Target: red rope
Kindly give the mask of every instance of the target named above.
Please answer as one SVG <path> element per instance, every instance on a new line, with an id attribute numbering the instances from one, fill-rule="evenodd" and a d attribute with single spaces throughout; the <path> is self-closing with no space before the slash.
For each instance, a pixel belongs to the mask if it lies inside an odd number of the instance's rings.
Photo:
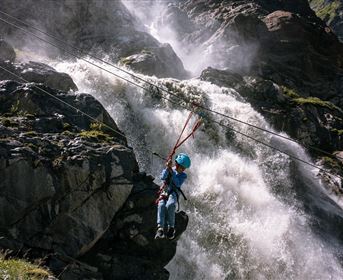
<path id="1" fill-rule="evenodd" d="M 198 118 L 192 129 L 191 133 L 189 134 L 180 142 L 180 140 L 191 118 L 193 114 L 193 111 L 191 111 L 187 119 L 179 136 L 173 148 L 169 154 L 167 158 L 167 162 L 172 159 L 177 149 L 184 143 L 185 143 L 192 135 L 194 139 L 194 134 L 196 130 L 200 127 L 202 122 L 202 118 L 200 117 L 198 117 Z M 196 106 L 195 104 L 194 106 Z"/>
<path id="2" fill-rule="evenodd" d="M 188 117 L 180 134 L 179 137 L 176 142 L 172 150 L 169 154 L 167 158 L 167 161 L 171 160 L 176 151 L 176 149 L 180 146 L 179 143 L 180 140 L 193 114 L 193 112 L 191 111 Z M 183 140 L 182 144 L 184 142 Z"/>

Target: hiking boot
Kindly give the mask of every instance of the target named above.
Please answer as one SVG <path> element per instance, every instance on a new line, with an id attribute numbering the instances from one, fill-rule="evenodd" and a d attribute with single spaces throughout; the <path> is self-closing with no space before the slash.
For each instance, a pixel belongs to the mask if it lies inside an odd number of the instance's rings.
<path id="1" fill-rule="evenodd" d="M 169 229 L 168 227 L 167 237 L 169 240 L 173 240 L 175 237 L 175 229 L 171 227 Z"/>
<path id="2" fill-rule="evenodd" d="M 159 227 L 157 230 L 155 237 L 155 239 L 161 239 L 165 237 L 164 235 L 164 231 L 162 227 Z"/>

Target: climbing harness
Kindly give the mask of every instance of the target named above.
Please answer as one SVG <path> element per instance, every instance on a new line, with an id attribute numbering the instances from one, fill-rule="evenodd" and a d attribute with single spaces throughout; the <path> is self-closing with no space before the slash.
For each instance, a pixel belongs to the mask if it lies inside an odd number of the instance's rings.
<path id="1" fill-rule="evenodd" d="M 177 187 L 173 181 L 173 171 L 169 169 L 168 171 L 168 175 L 166 179 L 162 185 L 157 193 L 157 198 L 155 204 L 159 204 L 159 201 L 163 200 L 167 201 L 169 197 L 174 192 L 176 195 L 178 207 L 177 211 L 179 211 L 179 192 L 185 200 L 187 200 L 186 196 L 181 189 Z M 192 128 L 191 132 L 182 140 L 180 140 L 185 130 L 188 125 L 190 120 L 194 113 L 193 110 L 191 110 L 180 134 L 174 146 L 170 152 L 166 160 L 166 163 L 172 159 L 175 154 L 177 149 L 188 140 L 192 136 L 194 139 L 194 134 L 199 127 L 201 126 L 202 122 L 202 118 L 200 114 L 198 114 L 198 117 Z"/>

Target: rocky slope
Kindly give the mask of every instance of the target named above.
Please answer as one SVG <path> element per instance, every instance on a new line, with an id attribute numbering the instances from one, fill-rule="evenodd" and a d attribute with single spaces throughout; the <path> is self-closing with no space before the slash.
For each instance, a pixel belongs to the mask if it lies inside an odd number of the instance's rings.
<path id="1" fill-rule="evenodd" d="M 137 71 L 160 77 L 167 77 L 184 78 L 187 74 L 181 61 L 168 44 L 162 44 L 145 31 L 145 27 L 134 18 L 120 1 L 110 1 L 96 0 L 76 2 L 66 0 L 60 1 L 51 1 L 35 0 L 15 2 L 10 0 L 3 0 L 1 4 L 2 10 L 11 15 L 62 40 L 87 52 L 103 56 L 105 52 L 113 62 L 121 62 Z M 54 55 L 58 53 L 57 49 L 36 39 L 31 35 L 27 34 L 1 21 L 0 32 L 16 46 L 20 47 L 24 45 L 34 50 L 45 48 L 47 54 Z M 57 45 L 61 46 L 61 43 L 43 35 L 34 30 L 29 30 Z M 22 26 L 22 24 L 1 13 L 0 18 Z M 62 48 L 75 52 L 71 48 L 63 45 Z M 64 51 L 60 52 L 65 55 Z"/>
<path id="2" fill-rule="evenodd" d="M 340 40 L 341 41 L 343 41 L 343 5 L 341 1 L 337 0 L 309 0 L 310 5 L 312 9 L 316 12 L 317 16 L 321 18 L 324 22 L 325 21 L 328 26 L 331 27 Z"/>
<path id="3" fill-rule="evenodd" d="M 52 270 L 59 279 L 168 279 L 168 272 L 163 268 L 175 254 L 176 242 L 154 241 L 156 210 L 154 203 L 156 192 L 159 187 L 153 183 L 153 178 L 139 172 L 134 153 L 127 143 L 125 137 L 99 102 L 89 95 L 68 93 L 47 86 L 51 81 L 51 75 L 63 85 L 70 85 L 72 81 L 68 75 L 56 72 L 52 67 L 47 73 L 41 73 L 39 69 L 31 68 L 32 77 L 39 76 L 42 83 L 22 83 L 9 79 L 8 73 L 0 68 L 0 76 L 6 78 L 0 82 L 0 175 L 2 179 L 0 183 L 0 247 L 6 256 L 24 256 L 31 260 L 39 259 Z M 178 236 L 185 230 L 187 223 L 187 216 L 179 212 L 178 216 Z M 17 70 L 17 65 L 7 61 L 0 61 L 1 67 Z M 38 64 L 45 69 L 49 66 Z"/>

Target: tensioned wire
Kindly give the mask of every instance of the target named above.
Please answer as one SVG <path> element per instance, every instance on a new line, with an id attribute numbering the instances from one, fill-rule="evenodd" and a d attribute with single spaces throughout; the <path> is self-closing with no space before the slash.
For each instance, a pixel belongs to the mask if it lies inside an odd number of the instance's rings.
<path id="1" fill-rule="evenodd" d="M 95 56 L 60 39 L 25 22 L 7 13 L 0 10 L 0 14 L 6 15 L 6 16 L 15 20 L 59 42 L 81 53 L 82 54 L 99 61 L 114 68 L 135 78 L 170 95 L 182 100 L 189 104 L 190 102 L 183 98 L 160 86 L 154 84 L 124 69 L 113 64 Z M 225 114 L 221 113 L 206 107 L 200 104 L 191 104 L 204 110 L 235 121 L 249 126 L 262 131 L 292 142 L 296 143 L 305 147 L 312 150 L 322 153 L 331 157 L 335 157 L 343 160 L 343 157 L 337 156 L 339 155 L 334 156 L 330 153 L 319 148 L 309 145 L 300 142 L 296 140 L 269 130 L 259 127 L 250 123 L 246 122 Z M 1 18 L 0 20 L 21 30 L 32 35 L 38 39 L 43 41 L 55 47 L 60 49 L 77 58 L 86 61 L 94 66 L 98 67 L 107 72 L 128 82 L 130 82 L 129 80 L 105 69 L 100 66 L 96 66 L 90 61 L 84 59 L 59 46 L 58 46 L 51 42 L 46 40 L 27 30 L 20 27 Z M 142 88 L 141 86 L 133 82 L 131 83 Z M 143 88 L 145 90 L 149 91 L 149 89 Z"/>
<path id="2" fill-rule="evenodd" d="M 303 163 L 315 168 L 327 174 L 338 178 L 343 180 L 343 177 L 337 174 L 333 174 L 318 166 L 290 154 L 255 138 L 239 131 L 227 125 L 225 125 L 218 121 L 208 118 L 206 119 L 211 122 L 215 123 L 223 127 L 233 131 L 267 147 L 268 147 L 288 156 L 289 157 Z M 64 51 L 73 56 L 90 64 L 115 76 L 120 79 L 124 80 L 129 83 L 149 92 L 151 92 L 146 88 L 132 81 L 110 71 L 96 64 L 73 53 L 40 37 L 33 33 L 27 30 L 5 20 L 0 17 L 0 20 L 21 30 L 26 33 L 28 33 L 41 40 L 51 45 Z M 69 107 L 73 107 L 74 109 L 95 121 L 102 124 L 118 134 L 126 138 L 126 136 L 98 120 L 87 114 L 83 112 L 79 109 L 69 104 L 68 105 Z M 165 99 L 172 103 L 177 105 L 189 111 L 193 111 L 186 106 L 176 102 L 162 95 L 161 94 L 161 98 Z M 0 66 L 4 70 L 9 73 L 19 78 L 28 83 L 30 83 L 29 81 L 5 68 Z M 170 94 L 180 99 L 188 104 L 191 104 L 192 106 L 199 107 L 197 104 L 194 104 L 172 93 Z M 44 92 L 49 93 L 37 86 L 35 87 Z M 148 149 L 148 151 L 155 155 L 156 153 Z M 59 100 L 65 104 L 67 103 L 62 100 Z M 221 113 L 217 112 L 219 115 L 223 115 Z M 58 98 L 54 96 L 55 99 L 59 99 Z M 278 136 L 278 134 L 272 133 Z M 292 141 L 297 143 L 297 141 Z"/>
<path id="3" fill-rule="evenodd" d="M 339 176 L 340 175 L 333 174 L 320 167 L 316 165 L 301 159 L 286 152 L 280 149 L 266 143 L 253 137 L 239 131 L 233 128 L 218 121 L 214 120 L 210 118 L 205 118 L 210 122 L 218 124 L 218 125 L 233 131 L 239 134 L 257 142 L 258 143 L 275 150 L 281 153 L 286 155 L 291 158 L 315 168 L 327 174 L 338 178 L 343 180 L 343 177 Z M 126 138 L 126 136 L 120 132 L 116 130 L 104 123 L 98 120 L 86 113 L 85 113 L 76 107 L 64 101 L 38 86 L 34 85 L 32 86 L 34 87 L 66 105 L 70 107 L 83 114 L 89 118 L 107 127 L 116 133 Z M 27 83 L 31 83 L 29 81 L 0 65 L 0 68 Z M 189 110 L 187 107 L 173 101 L 169 100 L 171 102 L 184 108 L 184 109 Z M 153 154 L 157 154 L 149 149 L 146 149 Z"/>

